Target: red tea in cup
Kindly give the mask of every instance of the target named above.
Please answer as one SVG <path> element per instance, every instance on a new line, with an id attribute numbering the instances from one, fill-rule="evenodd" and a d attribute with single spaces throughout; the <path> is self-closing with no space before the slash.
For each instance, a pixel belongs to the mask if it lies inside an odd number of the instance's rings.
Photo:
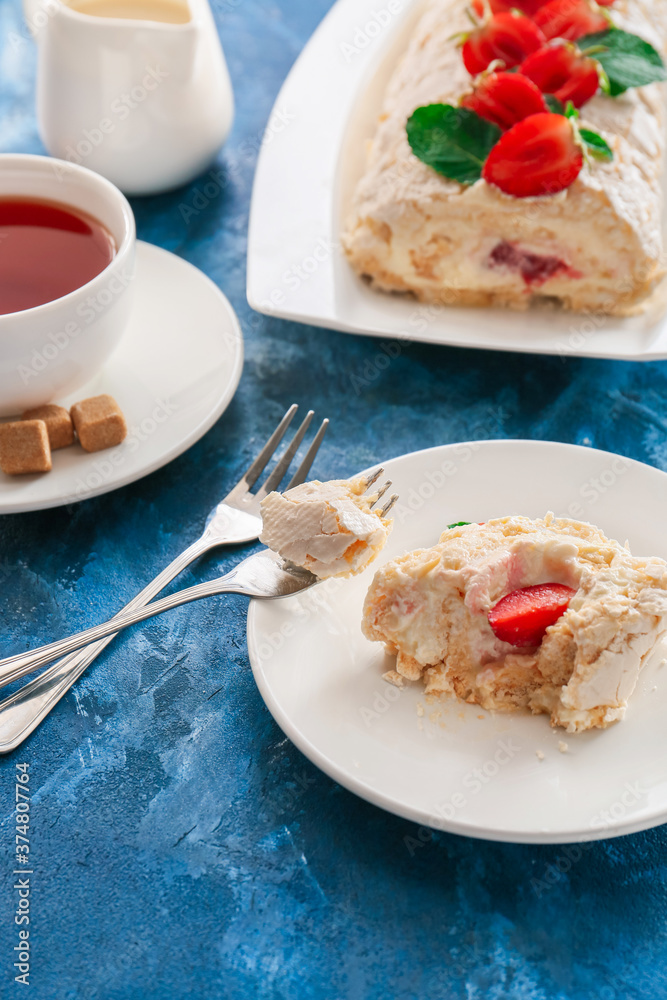
<path id="1" fill-rule="evenodd" d="M 35 199 L 2 197 L 0 201 L 0 315 L 23 311 L 58 299 L 82 287 L 103 271 L 112 261 L 117 251 L 112 235 L 101 222 L 77 208 L 59 203 Z"/>

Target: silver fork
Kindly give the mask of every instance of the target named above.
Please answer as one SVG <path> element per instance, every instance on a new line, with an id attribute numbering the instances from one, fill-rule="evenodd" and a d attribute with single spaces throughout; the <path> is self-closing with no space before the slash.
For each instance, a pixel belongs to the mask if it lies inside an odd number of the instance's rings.
<path id="1" fill-rule="evenodd" d="M 265 548 L 242 561 L 225 576 L 188 588 L 148 605 L 123 611 L 105 623 L 29 652 L 0 660 L 0 683 L 9 683 L 62 655 L 112 635 L 134 624 L 188 603 L 219 594 L 237 594 L 265 600 L 271 600 L 294 595 L 308 589 L 318 582 L 318 578 L 308 571 L 286 562 L 278 555 Z M 375 507 L 392 484 L 388 482 L 371 497 L 371 510 Z M 394 493 L 379 511 L 384 518 L 398 499 Z M 382 468 L 364 481 L 366 492 L 382 473 Z"/>
<path id="2" fill-rule="evenodd" d="M 233 489 L 209 514 L 203 535 L 179 556 L 122 610 L 120 614 L 145 606 L 190 564 L 207 552 L 220 546 L 257 541 L 262 525 L 259 509 L 260 502 L 268 493 L 280 487 L 312 421 L 315 412 L 309 411 L 275 468 L 258 491 L 253 494 L 251 490 L 275 453 L 299 407 L 292 404 L 250 467 Z M 0 754 L 10 752 L 26 739 L 114 637 L 111 633 L 104 640 L 96 642 L 77 654 L 67 656 L 0 703 Z M 324 419 L 306 455 L 288 485 L 288 489 L 305 481 L 324 437 L 329 421 Z"/>

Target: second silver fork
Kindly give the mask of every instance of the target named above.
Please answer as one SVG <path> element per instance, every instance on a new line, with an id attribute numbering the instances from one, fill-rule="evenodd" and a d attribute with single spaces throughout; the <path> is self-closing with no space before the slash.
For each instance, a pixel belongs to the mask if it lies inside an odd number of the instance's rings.
<path id="1" fill-rule="evenodd" d="M 210 512 L 203 535 L 179 556 L 121 611 L 119 615 L 144 607 L 193 562 L 206 553 L 221 546 L 253 542 L 259 538 L 262 525 L 259 507 L 261 500 L 282 483 L 313 419 L 314 411 L 309 411 L 275 468 L 257 493 L 251 491 L 282 441 L 299 407 L 295 404 L 289 408 L 262 450 L 245 474 L 220 504 Z M 63 658 L 12 695 L 0 703 L 0 754 L 8 753 L 20 745 L 34 730 L 108 644 L 115 638 L 113 634 Z M 306 455 L 286 488 L 291 488 L 305 481 L 324 437 L 329 421 L 324 419 Z"/>
<path id="2" fill-rule="evenodd" d="M 224 594 L 234 594 L 266 600 L 273 600 L 301 593 L 319 582 L 318 578 L 307 570 L 291 563 L 266 547 L 245 559 L 222 577 L 199 584 L 133 610 L 121 612 L 112 619 L 70 636 L 30 651 L 0 660 L 0 682 L 9 683 L 50 662 L 55 658 L 74 651 L 133 625 L 180 606 L 209 597 Z M 391 484 L 390 482 L 369 498 L 371 511 L 376 507 Z M 398 499 L 395 493 L 377 512 L 382 518 L 387 515 Z M 365 480 L 366 484 L 372 484 L 380 473 Z"/>

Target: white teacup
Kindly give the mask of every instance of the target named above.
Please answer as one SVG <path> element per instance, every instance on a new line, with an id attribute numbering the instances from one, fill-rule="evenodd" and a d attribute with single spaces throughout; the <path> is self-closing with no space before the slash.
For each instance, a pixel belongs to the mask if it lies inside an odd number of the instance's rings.
<path id="1" fill-rule="evenodd" d="M 97 374 L 121 340 L 131 314 L 135 268 L 136 230 L 132 209 L 124 196 L 111 182 L 86 168 L 48 157 L 17 154 L 1 154 L 0 159 L 0 197 L 32 198 L 60 203 L 85 212 L 99 220 L 113 236 L 117 252 L 110 264 L 95 278 L 70 294 L 30 309 L 0 316 L 0 417 L 15 415 L 26 409 L 56 401 L 83 386 Z"/>

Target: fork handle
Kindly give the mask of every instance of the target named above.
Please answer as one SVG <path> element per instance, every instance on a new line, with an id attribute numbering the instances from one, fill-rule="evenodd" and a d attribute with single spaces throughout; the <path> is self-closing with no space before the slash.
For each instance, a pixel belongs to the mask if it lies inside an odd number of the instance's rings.
<path id="1" fill-rule="evenodd" d="M 11 752 L 27 738 L 103 650 L 114 639 L 116 632 L 60 660 L 39 676 L 0 703 L 0 754 Z M 217 546 L 218 542 L 210 540 L 206 533 L 182 553 L 120 611 L 121 615 L 146 605 L 184 570 L 203 554 Z M 36 668 L 31 666 L 23 672 L 27 673 Z M 1 679 L 0 683 L 10 683 Z"/>
<path id="2" fill-rule="evenodd" d="M 20 654 L 0 661 L 0 683 L 7 684 L 22 677 L 58 657 L 66 655 L 82 647 L 109 636 L 115 635 L 129 626 L 185 604 L 218 594 L 231 593 L 247 596 L 256 596 L 253 592 L 236 582 L 238 578 L 237 567 L 225 576 L 192 587 L 138 609 L 121 613 L 110 620 L 102 624 L 73 635 L 68 638 L 38 648 L 25 654 Z"/>

